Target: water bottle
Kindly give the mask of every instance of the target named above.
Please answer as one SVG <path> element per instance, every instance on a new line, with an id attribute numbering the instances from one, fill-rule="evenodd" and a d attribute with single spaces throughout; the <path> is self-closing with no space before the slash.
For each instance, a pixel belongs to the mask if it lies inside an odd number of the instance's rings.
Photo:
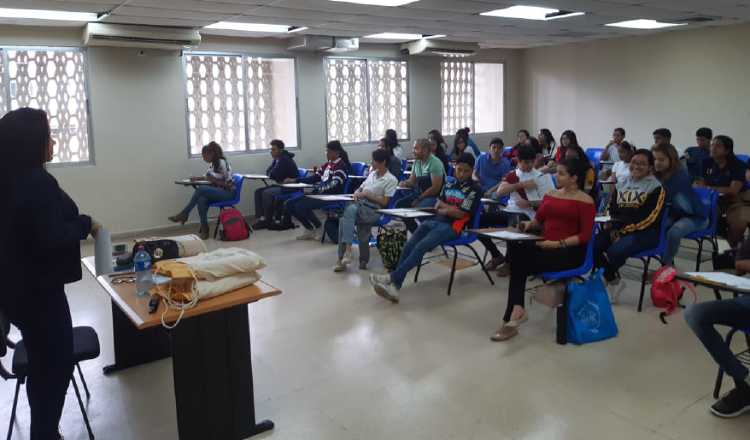
<path id="1" fill-rule="evenodd" d="M 134 262 L 134 268 L 136 275 L 136 291 L 138 296 L 144 296 L 148 294 L 148 290 L 152 286 L 151 257 L 145 250 L 144 246 L 140 245 L 138 248 L 133 260 Z"/>

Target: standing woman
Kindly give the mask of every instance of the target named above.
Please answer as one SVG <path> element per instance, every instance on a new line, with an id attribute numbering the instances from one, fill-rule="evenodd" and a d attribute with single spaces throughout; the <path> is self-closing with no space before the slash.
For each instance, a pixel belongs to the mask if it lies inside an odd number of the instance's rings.
<path id="1" fill-rule="evenodd" d="M 397 132 L 393 129 L 387 129 L 385 132 L 385 146 L 392 151 L 394 155 L 400 159 L 403 159 L 404 154 L 403 150 L 398 141 L 398 137 Z"/>
<path id="2" fill-rule="evenodd" d="M 175 216 L 168 217 L 170 221 L 183 224 L 187 221 L 191 210 L 197 206 L 200 218 L 199 236 L 204 240 L 209 237 L 208 215 L 209 203 L 230 200 L 234 197 L 234 183 L 230 166 L 219 144 L 213 141 L 202 148 L 202 159 L 210 165 L 205 175 L 201 177 L 191 177 L 192 181 L 208 180 L 211 184 L 197 186 L 191 199 L 183 210 Z"/>
<path id="3" fill-rule="evenodd" d="M 88 216 L 80 214 L 74 201 L 62 190 L 53 176 L 46 171 L 45 164 L 52 160 L 55 142 L 51 137 L 47 114 L 41 110 L 21 108 L 5 115 L 0 121 L 0 153 L 10 161 L 4 161 L 2 174 L 7 185 L 2 220 L 0 255 L 0 275 L 6 284 L 0 293 L 0 308 L 21 332 L 28 355 L 29 368 L 26 386 L 31 413 L 31 440 L 47 440 L 61 438 L 58 428 L 68 386 L 73 370 L 73 338 L 71 317 L 64 286 L 81 279 L 80 242 L 90 234 L 96 236 L 100 226 Z"/>

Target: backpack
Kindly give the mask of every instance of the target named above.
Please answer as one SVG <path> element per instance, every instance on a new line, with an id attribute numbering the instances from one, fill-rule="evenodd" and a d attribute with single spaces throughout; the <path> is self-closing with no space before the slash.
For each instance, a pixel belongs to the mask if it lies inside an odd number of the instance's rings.
<path id="1" fill-rule="evenodd" d="M 226 241 L 240 241 L 249 238 L 250 233 L 250 229 L 242 214 L 236 208 L 227 208 L 222 210 L 219 215 L 219 235 L 221 240 Z"/>
<path id="2" fill-rule="evenodd" d="M 407 234 L 405 230 L 385 228 L 378 233 L 376 246 L 381 256 L 384 267 L 389 271 L 393 271 L 397 266 L 404 246 L 406 242 Z"/>
<path id="3" fill-rule="evenodd" d="M 677 271 L 673 266 L 664 266 L 654 274 L 651 287 L 651 298 L 653 305 L 664 310 L 659 315 L 660 320 L 667 325 L 666 317 L 673 313 L 676 309 L 686 307 L 679 303 L 686 288 L 693 294 L 694 302 L 698 299 L 694 286 L 688 283 L 676 279 Z"/>

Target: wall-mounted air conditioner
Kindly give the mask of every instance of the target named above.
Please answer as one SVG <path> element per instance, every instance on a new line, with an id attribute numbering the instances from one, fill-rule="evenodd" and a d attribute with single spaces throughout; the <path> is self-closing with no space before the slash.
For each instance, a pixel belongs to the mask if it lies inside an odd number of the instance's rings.
<path id="1" fill-rule="evenodd" d="M 337 52 L 345 52 L 357 50 L 359 47 L 359 38 L 348 38 L 313 35 L 305 35 L 290 39 L 287 49 L 293 51 L 314 51 Z"/>
<path id="2" fill-rule="evenodd" d="M 181 28 L 168 28 L 151 26 L 128 25 L 101 23 L 89 23 L 84 29 L 83 40 L 84 46 L 102 46 L 129 47 L 172 50 L 186 49 L 200 45 L 201 37 L 197 30 Z"/>
<path id="3" fill-rule="evenodd" d="M 466 43 L 445 41 L 436 39 L 422 39 L 411 42 L 402 44 L 401 49 L 401 53 L 407 55 L 434 56 L 470 56 L 475 54 L 479 49 L 479 45 L 474 43 Z"/>

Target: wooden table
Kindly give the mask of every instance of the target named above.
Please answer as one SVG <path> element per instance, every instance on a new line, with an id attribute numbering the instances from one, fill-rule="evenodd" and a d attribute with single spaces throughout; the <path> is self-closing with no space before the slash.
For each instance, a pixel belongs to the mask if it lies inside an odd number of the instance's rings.
<path id="1" fill-rule="evenodd" d="M 709 272 L 689 272 L 685 273 L 677 273 L 676 278 L 680 280 L 687 281 L 696 285 L 704 286 L 713 289 L 716 295 L 717 299 L 721 299 L 721 291 L 731 292 L 736 297 L 741 294 L 750 294 L 750 286 L 748 286 L 748 278 L 742 277 L 731 273 L 717 272 L 722 274 L 722 276 L 726 277 L 728 282 L 719 282 L 705 278 L 699 275 L 702 273 L 711 273 Z M 736 281 L 736 283 L 732 284 L 732 280 Z"/>
<path id="2" fill-rule="evenodd" d="M 97 276 L 97 281 L 110 296 L 112 307 L 115 364 L 104 369 L 105 374 L 172 356 L 173 372 L 179 440 L 227 439 L 240 440 L 273 429 L 274 424 L 268 420 L 257 422 L 255 416 L 248 309 L 247 305 L 262 299 L 281 294 L 280 290 L 262 281 L 241 289 L 199 302 L 194 308 L 186 311 L 177 327 L 167 331 L 160 324 L 165 305 L 161 303 L 155 314 L 148 314 L 149 297 L 137 297 L 134 284 L 112 284 L 109 275 Z M 94 256 L 81 259 L 84 265 L 95 277 Z M 165 317 L 166 322 L 174 322 L 180 314 L 170 310 Z"/>

